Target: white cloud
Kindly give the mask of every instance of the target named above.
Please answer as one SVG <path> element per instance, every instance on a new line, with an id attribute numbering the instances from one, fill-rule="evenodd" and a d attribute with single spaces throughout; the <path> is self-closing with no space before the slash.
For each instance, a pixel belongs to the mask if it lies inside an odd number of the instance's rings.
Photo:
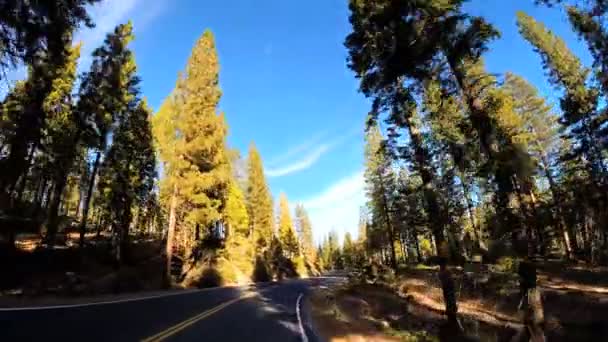
<path id="1" fill-rule="evenodd" d="M 315 146 L 318 145 L 321 140 L 326 134 L 326 132 L 321 132 L 312 136 L 311 138 L 300 144 L 289 148 L 286 152 L 269 160 L 267 165 L 271 166 L 287 162 L 293 158 L 293 157 L 298 155 L 309 150 Z"/>
<path id="2" fill-rule="evenodd" d="M 325 154 L 337 146 L 343 143 L 348 139 L 359 132 L 359 129 L 355 130 L 349 130 L 346 134 L 335 136 L 330 141 L 321 142 L 321 139 L 327 135 L 326 131 L 318 133 L 303 143 L 290 148 L 283 154 L 271 159 L 266 168 L 265 172 L 268 177 L 279 177 L 284 176 L 310 168 Z M 294 158 L 299 157 L 299 159 Z"/>
<path id="3" fill-rule="evenodd" d="M 319 160 L 321 156 L 329 150 L 331 146 L 328 144 L 324 144 L 317 146 L 314 150 L 310 151 L 302 158 L 292 162 L 286 165 L 275 168 L 266 168 L 265 172 L 268 177 L 278 177 L 287 175 L 310 168 L 313 165 Z"/>
<path id="4" fill-rule="evenodd" d="M 339 180 L 317 195 L 300 202 L 304 205 L 311 218 L 315 240 L 318 244 L 333 228 L 341 236 L 346 232 L 350 232 L 354 238 L 357 234 L 358 230 L 359 211 L 361 206 L 365 204 L 365 195 L 363 171 L 359 171 L 353 174 Z"/>

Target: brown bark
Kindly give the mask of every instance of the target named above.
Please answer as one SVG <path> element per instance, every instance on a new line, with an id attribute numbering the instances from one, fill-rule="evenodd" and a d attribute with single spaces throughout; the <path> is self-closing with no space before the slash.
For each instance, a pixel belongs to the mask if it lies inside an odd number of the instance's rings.
<path id="1" fill-rule="evenodd" d="M 441 283 L 443 296 L 446 308 L 446 315 L 449 323 L 457 323 L 457 314 L 458 310 L 456 297 L 455 295 L 453 278 L 447 266 L 449 255 L 442 255 L 441 251 L 442 247 L 445 243 L 444 228 L 439 216 L 439 206 L 436 192 L 432 189 L 434 177 L 428 162 L 428 153 L 424 147 L 421 133 L 415 122 L 411 117 L 407 117 L 406 124 L 408 128 L 411 142 L 414 148 L 415 162 L 422 178 L 423 186 L 423 191 L 433 236 L 436 245 L 436 249 L 440 262 L 440 272 L 439 276 Z"/>
<path id="2" fill-rule="evenodd" d="M 63 191 L 67 182 L 67 179 L 61 175 L 63 173 L 59 171 L 57 177 L 56 175 L 55 184 L 50 201 L 49 208 L 49 216 L 47 228 L 46 241 L 49 246 L 55 245 L 55 239 L 58 228 L 59 222 L 59 209 L 61 202 Z"/>
<path id="3" fill-rule="evenodd" d="M 165 282 L 166 286 L 170 286 L 172 282 L 171 271 L 171 262 L 173 250 L 173 243 L 175 232 L 176 221 L 177 199 L 177 185 L 174 185 L 173 190 L 170 207 L 169 224 L 167 232 L 166 247 L 165 252 L 166 256 L 165 271 Z"/>
<path id="4" fill-rule="evenodd" d="M 101 151 L 97 151 L 97 152 L 88 186 L 87 193 L 84 204 L 83 209 L 83 215 L 81 223 L 79 229 L 80 231 L 79 244 L 81 248 L 84 246 L 84 239 L 86 230 L 86 226 L 90 207 L 90 203 L 92 198 L 95 181 L 100 161 L 101 155 Z"/>
<path id="5" fill-rule="evenodd" d="M 383 181 L 380 181 L 380 187 L 382 192 L 383 200 L 383 210 L 388 230 L 388 241 L 390 245 L 391 260 L 390 261 L 392 267 L 395 272 L 397 272 L 397 263 L 395 247 L 395 234 L 393 225 L 389 216 L 389 212 L 388 201 L 386 196 L 386 192 L 384 186 Z"/>

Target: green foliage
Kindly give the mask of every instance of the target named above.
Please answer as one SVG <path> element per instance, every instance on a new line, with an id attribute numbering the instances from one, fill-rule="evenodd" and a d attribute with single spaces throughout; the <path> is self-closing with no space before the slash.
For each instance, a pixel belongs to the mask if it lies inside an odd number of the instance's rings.
<path id="1" fill-rule="evenodd" d="M 2 41 L 2 49 L 0 53 L 0 67 L 12 66 L 22 61 L 28 64 L 32 64 L 45 53 L 51 55 L 62 52 L 64 44 L 70 40 L 65 34 L 75 31 L 82 22 L 88 27 L 94 27 L 86 8 L 100 1 L 98 0 L 58 0 L 56 1 L 34 3 L 14 1 L 3 2 L 0 6 L 0 41 Z"/>
<path id="2" fill-rule="evenodd" d="M 316 251 L 313 244 L 313 240 L 312 225 L 310 219 L 306 210 L 302 204 L 297 204 L 295 208 L 295 220 L 294 222 L 301 248 L 301 251 L 304 257 L 307 264 L 314 264 L 317 258 Z"/>
<path id="3" fill-rule="evenodd" d="M 420 240 L 419 238 L 420 252 L 427 257 L 430 257 L 432 254 L 433 256 L 433 248 L 430 239 L 426 238 L 421 238 Z"/>
<path id="4" fill-rule="evenodd" d="M 123 118 L 114 135 L 112 144 L 100 172 L 99 191 L 106 199 L 110 215 L 114 233 L 119 235 L 119 241 L 126 245 L 129 234 L 129 228 L 133 217 L 132 206 L 140 208 L 154 196 L 152 192 L 156 177 L 156 161 L 153 147 L 152 134 L 149 120 L 151 112 L 145 101 L 141 101 L 124 114 Z"/>
<path id="5" fill-rule="evenodd" d="M 210 31 L 206 31 L 194 46 L 188 62 L 184 76 L 177 89 L 179 101 L 179 118 L 176 123 L 176 129 L 180 138 L 176 141 L 175 150 L 176 155 L 181 157 L 177 160 L 176 166 L 178 170 L 180 192 L 183 197 L 184 205 L 190 208 L 183 219 L 190 224 L 207 227 L 221 218 L 221 211 L 225 204 L 228 187 L 231 176 L 231 171 L 225 145 L 227 129 L 223 115 L 216 112 L 221 94 L 218 84 L 219 64 L 213 36 Z"/>
<path id="6" fill-rule="evenodd" d="M 270 240 L 273 235 L 274 225 L 272 197 L 266 181 L 261 156 L 252 142 L 249 149 L 248 160 L 248 177 L 246 197 L 250 221 L 251 231 L 259 248 L 268 248 L 270 245 Z"/>
<path id="7" fill-rule="evenodd" d="M 282 245 L 283 251 L 288 258 L 292 258 L 296 257 L 299 253 L 299 243 L 291 217 L 288 200 L 285 194 L 281 192 L 279 203 L 279 220 L 278 224 L 279 228 L 279 238 Z"/>
<path id="8" fill-rule="evenodd" d="M 236 182 L 232 181 L 229 186 L 229 190 L 226 203 L 224 210 L 224 220 L 228 225 L 230 231 L 229 235 L 235 234 L 242 237 L 248 236 L 249 230 L 249 218 L 246 204 L 243 192 Z"/>

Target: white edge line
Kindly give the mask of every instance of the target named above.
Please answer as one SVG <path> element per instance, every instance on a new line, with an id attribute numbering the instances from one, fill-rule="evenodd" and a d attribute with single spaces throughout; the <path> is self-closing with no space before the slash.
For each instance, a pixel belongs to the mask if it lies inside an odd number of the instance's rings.
<path id="1" fill-rule="evenodd" d="M 300 333 L 302 338 L 302 342 L 308 342 L 308 339 L 303 326 L 301 317 L 300 308 L 301 300 L 304 294 L 300 293 L 297 299 L 296 304 L 296 311 Z"/>
<path id="2" fill-rule="evenodd" d="M 123 299 L 110 301 L 103 301 L 87 303 L 83 303 L 58 305 L 27 307 L 4 307 L 0 308 L 0 312 L 17 311 L 47 310 L 55 309 L 59 309 L 94 306 L 112 304 L 140 301 L 151 299 L 180 295 L 197 293 L 228 288 L 245 288 L 254 285 L 266 284 L 264 283 L 256 283 L 258 284 L 253 284 L 238 286 L 229 286 L 209 288 L 177 291 L 174 293 L 162 294 L 158 295 Z"/>

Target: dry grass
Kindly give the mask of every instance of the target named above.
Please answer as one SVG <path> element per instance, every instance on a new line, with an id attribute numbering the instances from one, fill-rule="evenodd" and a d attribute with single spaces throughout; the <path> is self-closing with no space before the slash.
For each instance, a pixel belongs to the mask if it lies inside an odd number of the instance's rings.
<path id="1" fill-rule="evenodd" d="M 517 276 L 511 273 L 491 272 L 473 282 L 471 277 L 465 277 L 461 269 L 455 268 L 453 272 L 456 285 L 460 319 L 466 335 L 456 337 L 446 331 L 442 293 L 436 269 L 432 268 L 413 267 L 405 270 L 393 283 L 385 285 L 352 284 L 347 288 L 327 294 L 315 293 L 315 324 L 329 341 L 396 341 L 414 341 L 435 338 L 444 341 L 477 341 L 509 341 L 517 331 L 523 327 L 521 314 L 518 310 L 519 301 Z M 600 341 L 608 335 L 608 271 L 600 269 L 587 269 L 583 267 L 568 267 L 562 264 L 542 263 L 539 267 L 539 286 L 543 297 L 545 316 L 545 331 L 548 341 Z M 428 333 L 420 338 L 419 332 Z"/>
<path id="2" fill-rule="evenodd" d="M 354 296 L 328 290 L 318 290 L 310 297 L 310 302 L 312 309 L 312 314 L 316 332 L 322 336 L 327 342 L 386 342 L 401 341 L 401 339 L 392 336 L 382 329 L 382 327 L 369 316 L 369 304 L 365 301 Z"/>

